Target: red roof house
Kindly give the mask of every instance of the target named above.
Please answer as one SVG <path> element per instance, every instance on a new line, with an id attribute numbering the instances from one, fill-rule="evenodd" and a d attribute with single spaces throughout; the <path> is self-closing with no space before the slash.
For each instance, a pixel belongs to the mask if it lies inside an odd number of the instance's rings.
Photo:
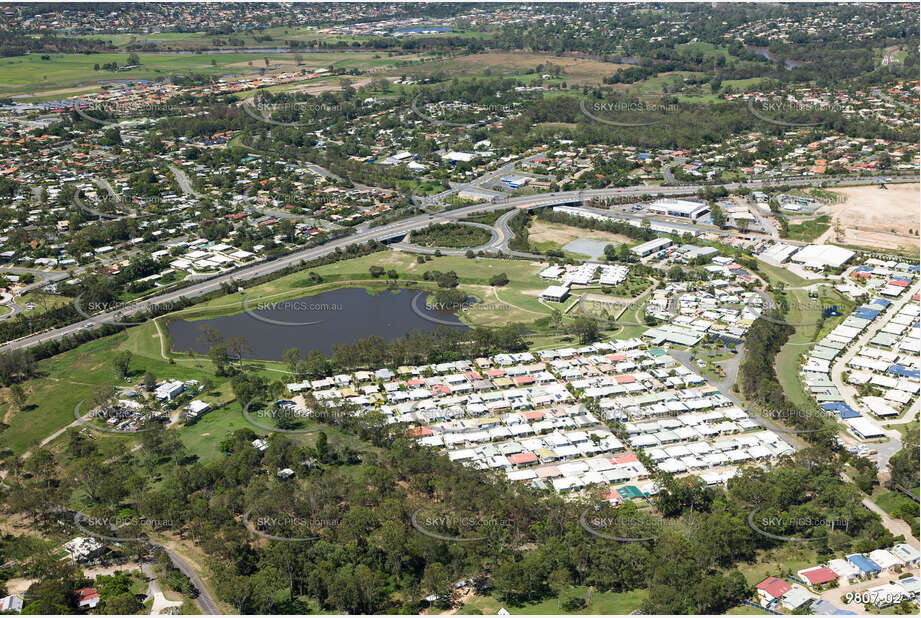
<path id="1" fill-rule="evenodd" d="M 78 599 L 78 607 L 84 607 L 94 608 L 98 605 L 100 598 L 98 591 L 94 588 L 82 588 L 75 591 L 75 593 Z"/>
<path id="2" fill-rule="evenodd" d="M 807 570 L 801 572 L 801 575 L 807 579 L 812 585 L 819 585 L 838 580 L 838 575 L 828 567 L 818 567 L 816 568 Z"/>
<path id="3" fill-rule="evenodd" d="M 774 577 L 769 577 L 755 586 L 761 596 L 765 596 L 770 601 L 781 598 L 785 594 L 792 589 L 791 585 L 785 581 Z"/>
<path id="4" fill-rule="evenodd" d="M 517 453 L 509 456 L 508 458 L 510 463 L 514 465 L 525 465 L 537 463 L 538 459 L 535 453 L 528 451 L 529 452 Z"/>

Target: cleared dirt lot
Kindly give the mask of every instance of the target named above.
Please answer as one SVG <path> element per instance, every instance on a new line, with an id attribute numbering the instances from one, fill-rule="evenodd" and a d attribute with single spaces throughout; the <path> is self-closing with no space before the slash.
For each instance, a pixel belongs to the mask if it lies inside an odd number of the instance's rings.
<path id="1" fill-rule="evenodd" d="M 894 184 L 885 189 L 874 186 L 851 187 L 834 190 L 845 197 L 842 203 L 824 206 L 820 211 L 832 215 L 834 222 L 842 227 L 844 232 L 844 243 L 872 248 L 916 250 L 920 247 L 918 233 L 921 222 L 919 207 L 921 203 L 921 184 Z M 834 242 L 834 238 L 829 238 L 829 242 Z"/>
<path id="2" fill-rule="evenodd" d="M 607 241 L 620 244 L 633 244 L 637 242 L 628 237 L 614 233 L 585 229 L 540 221 L 534 221 L 529 228 L 529 240 L 535 243 L 552 242 L 564 245 L 575 239 L 589 239 Z"/>

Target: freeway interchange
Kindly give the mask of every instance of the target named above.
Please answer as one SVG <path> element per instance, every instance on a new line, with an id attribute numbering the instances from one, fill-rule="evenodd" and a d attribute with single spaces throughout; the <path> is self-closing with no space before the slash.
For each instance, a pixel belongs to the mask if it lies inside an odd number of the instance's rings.
<path id="1" fill-rule="evenodd" d="M 143 312 L 152 308 L 172 305 L 182 298 L 193 299 L 220 289 L 223 284 L 256 278 L 308 260 L 319 258 L 351 245 L 375 241 L 387 242 L 401 238 L 410 232 L 437 223 L 453 222 L 473 214 L 510 208 L 521 210 L 568 204 L 581 203 L 585 200 L 624 197 L 692 195 L 709 185 L 657 186 L 643 185 L 632 187 L 561 192 L 514 197 L 475 204 L 433 214 L 423 214 L 378 227 L 358 230 L 355 234 L 327 242 L 320 246 L 296 251 L 283 257 L 222 273 L 184 288 L 168 292 L 132 303 L 130 314 Z M 24 349 L 124 317 L 126 310 L 115 310 L 97 314 L 87 319 L 8 342 L 0 346 L 0 351 Z M 499 219 L 495 226 L 500 241 L 494 243 L 495 248 L 507 254 L 533 258 L 537 256 L 507 250 L 511 234 L 506 224 L 514 213 L 510 212 Z M 793 186 L 816 184 L 817 179 L 799 178 L 783 181 L 718 184 L 730 191 L 742 188 L 757 189 L 781 183 Z M 734 236 L 737 232 L 723 232 L 711 227 L 677 223 L 669 219 L 669 226 L 693 232 L 705 231 Z M 876 184 L 879 178 L 824 179 L 825 184 L 844 185 Z M 617 212 L 616 217 L 629 220 L 643 218 Z M 615 215 L 614 211 L 600 211 Z M 906 179 L 917 183 L 916 178 Z"/>

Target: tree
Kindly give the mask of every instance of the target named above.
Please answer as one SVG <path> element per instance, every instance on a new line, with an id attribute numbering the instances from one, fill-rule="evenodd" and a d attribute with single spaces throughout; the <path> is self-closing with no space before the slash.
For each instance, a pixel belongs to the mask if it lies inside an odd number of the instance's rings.
<path id="1" fill-rule="evenodd" d="M 299 349 L 295 348 L 291 348 L 283 351 L 283 361 L 287 364 L 289 371 L 293 374 L 299 374 L 298 369 L 301 358 L 301 353 Z"/>
<path id="2" fill-rule="evenodd" d="M 142 380 L 142 384 L 147 390 L 151 390 L 155 387 L 156 383 L 156 377 L 150 372 L 148 371 L 143 374 Z"/>
<path id="3" fill-rule="evenodd" d="M 879 156 L 877 165 L 879 169 L 890 169 L 892 162 L 891 156 L 887 150 L 883 150 Z"/>
<path id="4" fill-rule="evenodd" d="M 245 354 L 252 353 L 252 349 L 247 340 L 246 337 L 241 335 L 233 337 L 228 341 L 227 346 L 228 351 L 239 361 L 242 361 Z"/>
<path id="5" fill-rule="evenodd" d="M 595 340 L 599 333 L 598 325 L 594 320 L 586 316 L 579 316 L 574 319 L 570 325 L 570 332 L 579 337 L 580 343 L 589 343 Z"/>
<path id="6" fill-rule="evenodd" d="M 126 351 L 117 352 L 113 358 L 113 365 L 117 378 L 124 378 L 128 376 L 130 363 L 132 359 L 132 355 L 130 351 L 124 350 Z"/>
<path id="7" fill-rule="evenodd" d="M 326 433 L 321 431 L 317 436 L 315 448 L 317 460 L 322 463 L 327 463 L 329 454 L 328 449 L 328 439 Z"/>
<path id="8" fill-rule="evenodd" d="M 217 376 L 223 376 L 228 375 L 230 360 L 226 346 L 220 345 L 219 346 L 215 346 L 210 349 L 208 355 L 210 359 L 215 366 L 215 372 Z"/>
<path id="9" fill-rule="evenodd" d="M 561 567 L 551 572 L 548 578 L 548 585 L 558 598 L 558 610 L 561 606 L 562 598 L 562 594 L 571 584 L 571 579 L 569 570 Z"/>
<path id="10" fill-rule="evenodd" d="M 141 62 L 138 53 L 130 53 L 127 59 L 127 64 L 130 66 L 136 66 L 141 64 Z"/>
<path id="11" fill-rule="evenodd" d="M 554 327 L 554 335 L 558 334 L 559 329 L 563 321 L 563 317 L 561 312 L 557 309 L 553 309 L 551 312 L 550 317 L 552 323 Z"/>
<path id="12" fill-rule="evenodd" d="M 27 398 L 23 388 L 19 383 L 14 383 L 9 390 L 9 400 L 12 406 L 19 410 L 21 410 Z"/>
<path id="13" fill-rule="evenodd" d="M 316 377 L 326 376 L 329 364 L 324 354 L 318 350 L 314 349 L 309 351 L 304 361 L 306 372 L 310 375 Z"/>
<path id="14" fill-rule="evenodd" d="M 715 226 L 721 229 L 724 227 L 726 222 L 725 215 L 722 209 L 718 204 L 714 204 L 711 209 L 711 213 L 713 222 Z"/>
<path id="15" fill-rule="evenodd" d="M 502 272 L 492 276 L 489 281 L 490 286 L 503 286 L 509 283 L 509 279 L 506 273 Z"/>

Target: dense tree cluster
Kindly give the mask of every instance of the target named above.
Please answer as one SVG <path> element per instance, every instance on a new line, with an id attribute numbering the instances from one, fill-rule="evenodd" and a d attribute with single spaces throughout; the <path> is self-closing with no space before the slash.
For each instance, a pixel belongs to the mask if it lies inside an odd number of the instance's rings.
<path id="1" fill-rule="evenodd" d="M 5 510 L 26 515 L 39 530 L 57 530 L 55 505 L 75 509 L 94 517 L 146 518 L 195 542 L 212 561 L 211 576 L 218 596 L 242 613 L 307 613 L 303 597 L 314 599 L 323 610 L 355 613 L 418 612 L 422 598 L 430 594 L 450 596 L 453 582 L 467 577 L 490 589 L 501 602 L 515 605 L 560 595 L 569 585 L 591 586 L 600 591 L 626 591 L 650 587 L 643 613 L 723 613 L 754 593 L 736 567 L 783 542 L 758 533 L 747 523 L 752 510 L 793 522 L 782 532 L 809 538 L 822 556 L 882 547 L 894 541 L 875 515 L 861 506 L 859 492 L 839 479 L 836 454 L 821 448 L 807 449 L 770 470 L 751 467 L 729 482 L 728 489 L 708 488 L 698 478 L 678 479 L 657 472 L 663 491 L 652 500 L 657 515 L 629 503 L 616 507 L 587 500 L 568 500 L 507 481 L 502 475 L 467 468 L 403 436 L 403 427 L 383 425 L 377 413 L 327 406 L 312 400 L 316 419 L 360 440 L 328 440 L 325 430 L 306 442 L 281 433 L 268 436 L 269 447 L 262 453 L 250 444 L 257 435 L 252 429 L 229 430 L 219 445 L 224 455 L 212 461 L 197 461 L 172 431 L 157 426 L 139 435 L 140 448 L 112 458 L 103 455 L 97 442 L 71 430 L 63 454 L 40 449 L 8 476 Z M 48 589 L 40 601 L 64 614 L 73 610 L 71 598 L 49 593 L 80 582 L 79 573 L 62 573 L 61 561 L 40 562 L 38 549 L 17 556 Z M 624 543 L 589 534 L 580 521 L 612 521 L 604 531 L 617 535 L 620 527 L 642 522 L 653 531 L 647 540 Z M 271 397 L 263 381 L 242 374 L 233 388 L 238 397 Z M 477 535 L 482 542 L 454 543 L 421 533 L 418 525 L 462 538 Z M 301 543 L 257 538 L 243 522 L 243 517 L 266 534 L 312 539 Z M 124 581 L 111 580 L 112 606 L 118 606 Z M 814 524 L 819 521 L 847 520 L 847 531 Z M 279 481 L 274 472 L 287 466 L 296 472 L 293 478 Z M 117 534 L 139 534 L 130 525 Z"/>
<path id="2" fill-rule="evenodd" d="M 456 223 L 445 223 L 431 226 L 421 230 L 415 230 L 411 233 L 410 242 L 429 247 L 467 248 L 480 246 L 488 242 L 491 237 L 490 232 L 482 228 Z"/>

